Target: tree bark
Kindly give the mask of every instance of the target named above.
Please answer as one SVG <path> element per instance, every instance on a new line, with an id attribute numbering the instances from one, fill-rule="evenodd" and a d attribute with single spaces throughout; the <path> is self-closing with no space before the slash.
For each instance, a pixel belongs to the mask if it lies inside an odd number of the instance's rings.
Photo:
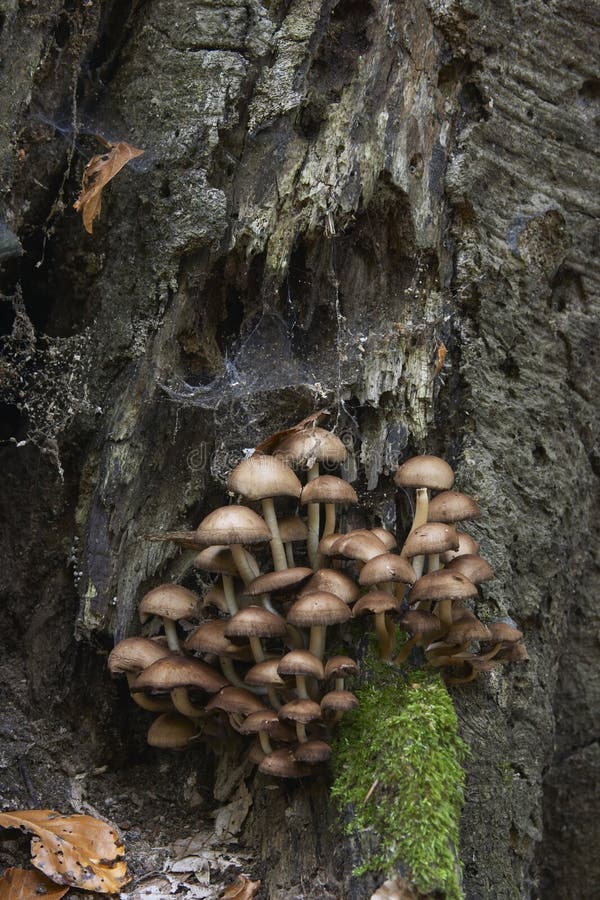
<path id="1" fill-rule="evenodd" d="M 364 500 L 361 520 L 402 529 L 407 519 L 390 480 L 396 464 L 412 452 L 439 452 L 457 467 L 459 486 L 477 496 L 486 516 L 471 529 L 497 574 L 479 609 L 486 618 L 511 615 L 525 632 L 531 662 L 454 691 L 463 734 L 471 749 L 461 852 L 468 898 L 592 896 L 600 877 L 600 862 L 588 852 L 600 839 L 594 811 L 599 780 L 597 554 L 599 448 L 597 171 L 599 75 L 593 50 L 595 8 L 582 0 L 520 3 L 291 0 L 264 6 L 255 1 L 137 0 L 0 2 L 4 75 L 0 96 L 2 362 L 5 643 L 2 666 L 7 684 L 6 802 L 31 806 L 59 804 L 77 764 L 127 768 L 140 750 L 145 719 L 132 712 L 104 675 L 106 651 L 115 639 L 139 632 L 136 605 L 147 588 L 185 575 L 173 545 L 145 542 L 148 531 L 192 527 L 225 497 L 225 477 L 247 447 L 323 406 L 352 450 L 347 470 Z M 376 882 L 349 875 L 361 849 L 342 840 L 323 785 L 292 790 L 256 779 L 244 837 L 269 898 L 368 898 Z M 105 190 L 101 215 L 89 236 L 72 208 L 86 160 L 102 150 L 95 134 L 145 149 Z M 164 761 L 173 779 L 198 775 L 189 756 L 180 767 Z M 40 769 L 58 765 L 55 784 L 46 784 Z M 83 722 L 89 742 L 72 747 Z M 148 772 L 159 766 L 145 750 Z"/>

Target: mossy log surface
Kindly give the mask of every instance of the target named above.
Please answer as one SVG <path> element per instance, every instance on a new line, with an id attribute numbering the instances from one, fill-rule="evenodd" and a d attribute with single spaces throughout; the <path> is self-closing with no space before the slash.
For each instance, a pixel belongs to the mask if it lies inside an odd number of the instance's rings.
<path id="1" fill-rule="evenodd" d="M 146 719 L 106 677 L 106 654 L 114 639 L 138 631 L 136 605 L 145 590 L 184 571 L 173 545 L 144 542 L 146 532 L 192 526 L 225 497 L 224 478 L 248 446 L 323 406 L 356 450 L 347 466 L 362 499 L 353 521 L 406 526 L 406 509 L 396 500 L 390 473 L 410 452 L 440 452 L 457 468 L 460 487 L 476 495 L 485 515 L 471 530 L 497 573 L 479 609 L 485 618 L 510 614 L 524 631 L 531 662 L 453 691 L 462 735 L 470 750 L 460 849 L 468 899 L 593 897 L 600 880 L 597 786 L 600 782 L 597 562 L 599 448 L 598 133 L 600 96 L 595 5 L 579 0 L 365 2 L 300 0 L 262 5 L 254 0 L 0 0 L 0 185 L 0 211 L 3 607 L 1 675 L 6 686 L 0 747 L 4 803 L 59 807 L 121 797 L 100 811 L 131 825 L 129 841 L 139 873 L 153 867 L 156 834 L 136 820 L 132 791 L 155 784 L 154 813 L 177 794 L 178 810 L 155 828 L 189 827 L 213 788 L 211 754 L 158 757 L 143 748 Z M 251 779 L 253 805 L 242 836 L 267 898 L 365 900 L 378 880 L 351 876 L 365 848 L 342 838 L 324 783 L 298 789 Z M 85 162 L 100 149 L 95 134 L 145 149 L 106 189 L 102 213 L 90 237 L 72 208 Z M 82 801 L 80 773 L 90 790 Z"/>

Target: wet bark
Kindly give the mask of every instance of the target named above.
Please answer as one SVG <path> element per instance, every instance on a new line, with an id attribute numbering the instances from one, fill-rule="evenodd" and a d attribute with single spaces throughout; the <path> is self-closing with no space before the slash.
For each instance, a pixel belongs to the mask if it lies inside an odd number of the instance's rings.
<path id="1" fill-rule="evenodd" d="M 138 631 L 136 603 L 148 587 L 185 574 L 172 546 L 144 542 L 147 531 L 193 526 L 224 497 L 224 476 L 263 436 L 324 406 L 353 449 L 347 472 L 362 493 L 361 520 L 403 526 L 389 476 L 398 461 L 415 451 L 439 452 L 457 466 L 461 487 L 476 494 L 487 515 L 472 530 L 498 574 L 480 608 L 485 616 L 511 615 L 525 631 L 530 664 L 455 692 L 464 736 L 471 748 L 462 850 L 467 898 L 592 897 L 600 875 L 588 849 L 600 840 L 590 785 L 598 782 L 598 559 L 593 536 L 598 526 L 598 308 L 597 155 L 600 94 L 593 6 L 578 0 L 488 3 L 291 0 L 287 3 L 51 0 L 43 4 L 1 0 L 3 77 L 0 99 L 2 394 L 4 678 L 8 685 L 1 761 L 7 803 L 58 805 L 77 766 L 109 765 L 126 779 L 142 749 L 144 723 L 104 675 L 105 655 L 113 640 Z M 323 786 L 297 791 L 257 783 L 244 837 L 270 898 L 369 897 L 372 884 L 349 877 L 358 850 L 342 841 Z M 90 237 L 72 207 L 85 161 L 100 149 L 94 134 L 144 147 L 145 155 L 123 170 L 106 192 L 101 217 Z M 197 777 L 197 762 L 162 762 L 172 779 Z M 49 764 L 56 773 L 50 785 L 41 770 Z M 83 723 L 88 741 L 73 746 Z M 158 767 L 146 753 L 144 773 Z"/>

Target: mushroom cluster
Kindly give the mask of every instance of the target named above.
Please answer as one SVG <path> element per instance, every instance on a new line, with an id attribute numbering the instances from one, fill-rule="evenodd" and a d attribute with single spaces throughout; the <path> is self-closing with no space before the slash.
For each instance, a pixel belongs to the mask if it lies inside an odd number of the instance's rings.
<path id="1" fill-rule="evenodd" d="M 468 682 L 491 667 L 526 657 L 521 633 L 504 621 L 485 627 L 465 604 L 479 595 L 477 585 L 493 576 L 489 565 L 477 554 L 477 544 L 453 524 L 480 514 L 475 501 L 451 490 L 455 476 L 445 461 L 428 455 L 412 458 L 399 468 L 394 479 L 399 487 L 416 489 L 415 517 L 404 545 L 399 551 L 394 535 L 383 527 L 338 532 L 339 507 L 358 502 L 354 489 L 343 478 L 331 474 L 346 458 L 346 449 L 337 436 L 309 421 L 269 438 L 230 473 L 228 489 L 246 504 L 260 505 L 261 515 L 249 505 L 234 504 L 212 511 L 193 532 L 172 532 L 148 536 L 152 540 L 170 540 L 197 551 L 193 564 L 215 580 L 202 598 L 180 585 L 164 584 L 147 593 L 140 604 L 141 621 L 161 617 L 165 635 L 127 638 L 115 646 L 108 660 L 112 675 L 126 674 L 132 697 L 142 708 L 159 714 L 148 731 L 148 741 L 153 746 L 183 749 L 200 736 L 225 740 L 230 729 L 254 739 L 248 754 L 262 772 L 281 777 L 300 777 L 318 772 L 329 756 L 332 731 L 345 713 L 359 705 L 346 680 L 359 672 L 355 660 L 330 648 L 340 640 L 335 628 L 353 619 L 372 617 L 382 660 L 401 665 L 415 646 L 423 648 L 428 666 L 449 667 L 449 683 Z M 412 636 L 400 649 L 396 647 L 396 621 Z M 307 512 L 305 518 L 294 514 L 298 506 Z M 190 631 L 189 620 L 202 621 Z M 295 472 L 305 473 L 303 485 Z"/>

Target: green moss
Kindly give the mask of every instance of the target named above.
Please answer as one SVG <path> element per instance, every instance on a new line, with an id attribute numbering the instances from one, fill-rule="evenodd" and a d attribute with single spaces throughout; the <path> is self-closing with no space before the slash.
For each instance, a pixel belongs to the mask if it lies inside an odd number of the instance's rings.
<path id="1" fill-rule="evenodd" d="M 368 683 L 357 689 L 360 707 L 341 722 L 333 753 L 335 779 L 331 793 L 342 810 L 352 814 L 345 828 L 349 833 L 372 829 L 378 839 L 379 850 L 356 870 L 356 874 L 372 871 L 391 873 L 402 865 L 418 888 L 425 893 L 441 891 L 448 900 L 462 898 L 458 852 L 459 820 L 463 802 L 464 774 L 462 763 L 466 755 L 466 747 L 458 734 L 455 710 L 442 679 L 436 673 L 418 670 L 404 672 L 380 662 L 371 662 L 367 673 Z"/>

